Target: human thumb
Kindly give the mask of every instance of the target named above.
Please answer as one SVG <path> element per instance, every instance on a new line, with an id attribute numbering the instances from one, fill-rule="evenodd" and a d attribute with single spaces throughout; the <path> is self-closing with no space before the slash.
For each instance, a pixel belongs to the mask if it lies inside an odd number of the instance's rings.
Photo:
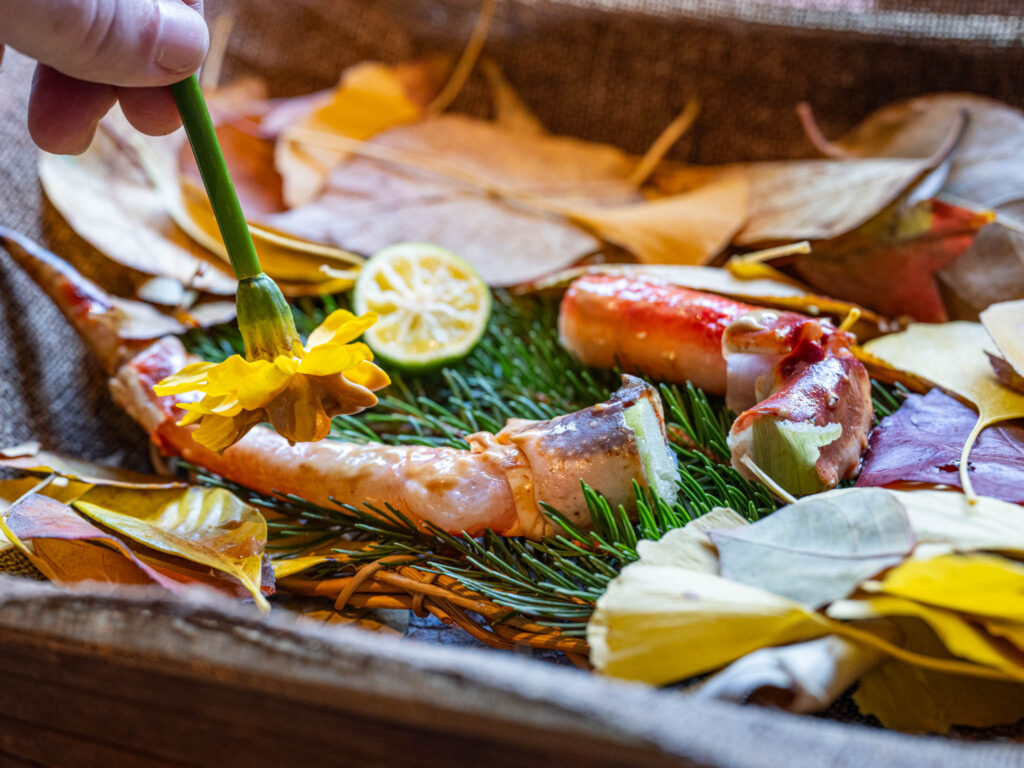
<path id="1" fill-rule="evenodd" d="M 205 56 L 209 41 L 208 30 L 201 13 L 201 0 L 30 0 L 0 0 L 0 41 L 74 78 L 122 86 L 155 86 L 172 84 L 197 69 Z"/>

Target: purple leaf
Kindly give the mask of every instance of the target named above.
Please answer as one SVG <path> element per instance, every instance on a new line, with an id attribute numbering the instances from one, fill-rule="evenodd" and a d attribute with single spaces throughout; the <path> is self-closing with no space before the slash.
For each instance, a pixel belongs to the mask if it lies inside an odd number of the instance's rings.
<path id="1" fill-rule="evenodd" d="M 916 482 L 960 487 L 958 474 L 960 451 L 977 418 L 976 411 L 934 388 L 926 396 L 911 395 L 897 412 L 886 418 L 872 432 L 857 486 L 884 486 L 902 482 Z M 1024 505 L 1024 427 L 1014 424 L 989 427 L 982 432 L 970 455 L 968 471 L 975 490 L 978 494 Z"/>

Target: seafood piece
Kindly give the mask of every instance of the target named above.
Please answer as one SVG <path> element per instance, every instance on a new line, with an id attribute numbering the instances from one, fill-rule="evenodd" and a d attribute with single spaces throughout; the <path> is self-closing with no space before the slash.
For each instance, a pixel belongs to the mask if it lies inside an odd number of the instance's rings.
<path id="1" fill-rule="evenodd" d="M 801 496 L 834 487 L 840 479 L 856 476 L 873 419 L 870 380 L 863 365 L 850 350 L 854 336 L 835 328 L 831 322 L 773 310 L 756 310 L 734 321 L 723 335 L 723 350 L 729 373 L 728 403 L 735 410 L 745 409 L 732 425 L 728 439 L 733 465 L 748 478 L 754 476 L 747 458 L 791 494 Z M 762 366 L 749 361 L 761 357 Z"/>
<path id="2" fill-rule="evenodd" d="M 721 395 L 726 393 L 727 370 L 722 353 L 722 335 L 731 322 L 757 307 L 715 295 L 657 282 L 616 275 L 588 275 L 575 280 L 568 289 L 561 303 L 558 324 L 561 343 L 585 364 L 608 368 L 617 366 L 661 380 L 677 382 L 691 381 L 694 385 L 711 393 Z"/>
<path id="3" fill-rule="evenodd" d="M 648 279 L 617 275 L 586 275 L 570 284 L 558 314 L 561 342 L 586 364 L 608 367 L 615 365 L 673 382 L 690 382 L 713 394 L 724 395 L 730 409 L 741 412 L 729 434 L 733 465 L 745 476 L 754 478 L 760 469 L 791 494 L 802 495 L 833 487 L 841 478 L 855 476 L 873 417 L 869 379 L 863 365 L 849 352 L 855 337 L 834 327 L 830 320 L 811 318 L 795 312 L 764 309 L 730 299 Z"/>
<path id="4" fill-rule="evenodd" d="M 677 494 L 675 457 L 667 443 L 661 401 L 656 391 L 638 378 L 623 376 L 623 385 L 609 401 L 546 421 L 511 420 L 500 432 L 468 435 L 469 449 L 346 443 L 332 440 L 291 445 L 272 430 L 258 426 L 220 455 L 196 443 L 190 436 L 195 426 L 180 426 L 181 410 L 176 405 L 189 401 L 193 393 L 160 397 L 153 392 L 153 385 L 193 360 L 176 337 L 161 338 L 138 352 L 138 340 L 125 341 L 118 336 L 111 298 L 60 259 L 31 242 L 3 240 L 16 259 L 57 304 L 82 337 L 114 375 L 109 385 L 116 401 L 147 430 L 155 444 L 167 455 L 175 455 L 260 493 L 293 494 L 316 504 L 391 505 L 417 523 L 434 525 L 448 532 L 478 534 L 489 528 L 502 535 L 543 536 L 555 527 L 543 512 L 541 502 L 549 503 L 577 524 L 587 526 L 590 522 L 580 480 L 605 494 L 612 505 L 632 506 L 634 480 L 669 501 Z"/>

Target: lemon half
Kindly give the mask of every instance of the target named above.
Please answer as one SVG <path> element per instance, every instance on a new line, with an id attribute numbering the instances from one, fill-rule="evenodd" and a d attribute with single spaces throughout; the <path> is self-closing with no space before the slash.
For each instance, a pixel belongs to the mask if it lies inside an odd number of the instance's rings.
<path id="1" fill-rule="evenodd" d="M 378 356 L 403 368 L 416 370 L 434 368 L 461 358 L 470 352 L 485 332 L 491 309 L 491 291 L 470 264 L 446 249 L 427 243 L 401 243 L 386 248 L 373 255 L 361 268 L 354 290 L 354 307 L 357 314 L 375 312 L 379 320 L 364 334 L 364 339 Z"/>

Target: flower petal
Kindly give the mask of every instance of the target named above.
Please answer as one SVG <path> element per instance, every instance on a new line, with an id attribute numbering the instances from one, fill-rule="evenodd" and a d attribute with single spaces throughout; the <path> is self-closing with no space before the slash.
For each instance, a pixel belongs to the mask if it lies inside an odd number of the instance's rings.
<path id="1" fill-rule="evenodd" d="M 198 362 L 187 365 L 177 373 L 163 379 L 152 388 L 158 396 L 164 396 L 199 390 L 205 385 L 208 373 L 216 365 L 208 362 Z"/>
<path id="2" fill-rule="evenodd" d="M 298 367 L 299 373 L 316 376 L 324 376 L 343 372 L 356 366 L 361 362 L 373 358 L 369 348 L 362 344 L 340 344 L 331 342 L 313 348 L 303 359 Z"/>
<path id="3" fill-rule="evenodd" d="M 389 385 L 392 382 L 386 372 L 374 363 L 367 361 L 363 361 L 352 368 L 345 371 L 344 375 L 349 381 L 362 386 L 372 391 L 381 389 Z"/>
<path id="4" fill-rule="evenodd" d="M 347 344 L 357 338 L 376 322 L 377 316 L 373 313 L 367 313 L 358 317 L 346 310 L 340 309 L 333 312 L 309 335 L 306 345 L 307 353 L 320 345 L 331 342 L 342 344 Z"/>

